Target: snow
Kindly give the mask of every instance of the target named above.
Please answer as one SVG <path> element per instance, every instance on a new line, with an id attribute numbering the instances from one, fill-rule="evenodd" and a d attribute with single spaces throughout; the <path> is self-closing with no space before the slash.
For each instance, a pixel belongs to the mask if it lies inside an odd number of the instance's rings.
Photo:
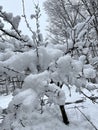
<path id="1" fill-rule="evenodd" d="M 33 73 L 33 74 L 37 72 L 37 60 L 39 59 L 39 63 L 42 71 L 46 70 L 46 68 L 47 70 L 49 66 L 52 61 L 56 60 L 63 55 L 63 52 L 62 51 L 58 49 L 54 49 L 54 50 L 51 48 L 40 47 L 38 48 L 39 58 L 37 57 L 36 52 L 36 50 L 32 50 L 27 52 L 21 53 L 15 53 L 9 50 L 5 52 L 7 53 L 4 54 L 3 52 L 0 57 L 1 62 L 0 63 L 2 66 L 10 68 L 16 70 L 14 71 L 22 72 L 27 71 L 25 70 L 29 69 L 29 71 Z M 9 74 L 7 75 L 13 76 L 16 74 L 13 72 L 8 73 L 7 70 L 5 71 Z M 5 49 L 5 46 L 4 47 Z"/>
<path id="2" fill-rule="evenodd" d="M 25 100 L 25 98 L 27 98 L 29 95 L 32 95 L 33 92 L 32 91 L 31 89 L 27 89 L 27 90 L 25 90 L 25 91 L 21 92 L 16 95 L 15 95 L 13 100 L 14 104 L 18 105 L 17 104 L 21 104 Z M 34 94 L 33 95 L 34 95 Z"/>
<path id="3" fill-rule="evenodd" d="M 97 116 L 98 116 L 97 112 L 98 108 L 98 104 L 96 103 L 92 103 L 92 101 L 88 99 L 86 99 L 84 98 L 86 97 L 81 94 L 75 92 L 76 90 L 74 85 L 73 88 L 71 90 L 71 98 L 69 95 L 70 91 L 69 93 L 68 90 L 67 86 L 63 86 L 63 90 L 65 90 L 65 92 L 67 99 L 66 97 L 66 102 L 73 102 L 77 100 L 83 99 L 84 101 L 84 102 L 77 104 L 74 103 L 69 105 L 65 106 L 67 110 L 68 114 L 69 119 L 70 117 L 70 121 L 72 124 L 76 124 L 76 126 L 77 126 L 79 130 L 86 129 L 91 130 L 95 129 L 92 126 L 85 118 L 75 107 L 78 107 L 87 117 L 98 129 L 98 120 Z M 88 95 L 89 97 L 91 94 L 89 91 L 85 90 L 84 89 L 84 93 Z M 97 91 L 94 91 L 92 94 L 93 96 L 93 94 L 97 96 Z M 76 127 L 75 129 L 77 129 Z"/>
<path id="4" fill-rule="evenodd" d="M 65 78 L 68 74 L 69 76 L 69 74 L 71 70 L 71 64 L 72 60 L 70 56 L 71 55 L 66 55 L 64 56 L 59 58 L 59 60 L 57 62 L 58 69 L 58 73 L 61 79 L 64 81 Z"/>
<path id="5" fill-rule="evenodd" d="M 38 53 L 39 51 L 39 62 L 42 69 L 43 70 L 47 69 L 47 68 L 51 61 L 51 59 L 50 55 L 44 47 L 40 47 Z"/>
<path id="6" fill-rule="evenodd" d="M 90 68 L 85 68 L 83 71 L 85 78 L 91 78 L 92 79 L 96 77 L 96 71 L 94 69 Z"/>
<path id="7" fill-rule="evenodd" d="M 40 112 L 35 112 L 30 115 L 29 116 L 27 121 L 26 119 L 26 115 L 30 109 L 31 108 L 25 109 L 24 110 L 24 119 L 25 119 L 22 123 L 25 124 L 27 124 L 26 127 L 22 127 L 20 123 L 16 121 L 12 124 L 12 128 L 16 128 L 14 130 L 48 130 L 61 130 L 59 129 L 66 130 L 74 130 L 72 129 L 79 130 L 84 130 L 82 129 L 90 130 L 94 130 L 94 128 L 92 126 L 85 118 L 74 106 L 79 107 L 80 110 L 86 115 L 88 119 L 93 122 L 93 123 L 98 129 L 98 120 L 97 116 L 98 106 L 97 104 L 94 104 L 89 100 L 86 101 L 80 104 L 73 104 L 65 106 L 65 108 L 67 112 L 69 120 L 70 120 L 70 123 L 67 127 L 62 121 L 62 119 L 59 110 L 58 106 L 56 106 L 52 105 L 51 108 L 47 105 L 44 109 L 44 111 L 41 115 Z M 66 100 L 66 102 L 72 102 L 77 100 L 83 98 L 83 96 L 78 94 L 79 93 L 75 93 L 75 86 L 71 91 L 71 98 L 69 95 L 69 91 L 67 87 L 65 86 L 63 86 L 63 90 L 64 90 L 67 97 Z M 8 96 L 0 96 L 0 106 L 3 107 L 8 105 L 8 102 L 12 100 L 12 95 Z M 24 105 L 27 106 L 32 98 L 31 96 L 28 96 L 28 101 L 24 100 Z M 28 95 L 30 92 L 30 90 L 28 90 Z M 10 130 L 8 127 L 7 130 Z M 6 102 L 4 102 L 5 100 L 6 98 Z M 2 99 L 2 103 L 1 105 L 1 101 Z M 20 94 L 23 95 L 25 94 Z"/>
<path id="8" fill-rule="evenodd" d="M 75 74 L 76 72 L 76 76 L 79 76 L 77 75 L 81 74 L 83 67 L 83 63 L 81 61 L 73 60 L 71 66 L 72 64 L 72 67 Z"/>
<path id="9" fill-rule="evenodd" d="M 21 20 L 20 16 L 15 16 L 17 17 L 13 17 L 12 21 L 15 29 L 19 29 L 18 28 L 20 22 L 20 18 Z"/>
<path id="10" fill-rule="evenodd" d="M 98 89 L 98 84 L 91 83 L 87 83 L 86 86 L 86 87 L 89 91 L 93 90 Z"/>
<path id="11" fill-rule="evenodd" d="M 47 83 L 48 82 L 50 81 L 49 75 L 48 71 L 44 71 L 46 72 L 43 72 L 39 74 L 33 74 L 35 75 L 30 74 L 30 75 L 26 77 L 23 85 L 23 89 L 27 89 L 30 88 L 38 94 L 40 94 L 44 92 L 45 86 Z"/>
<path id="12" fill-rule="evenodd" d="M 10 95 L 6 96 L 2 95 L 1 97 L 0 95 L 0 107 L 2 107 L 4 109 L 8 107 L 9 103 L 12 99 L 13 97 L 11 93 Z"/>
<path id="13" fill-rule="evenodd" d="M 63 55 L 63 52 L 61 50 L 54 48 L 50 47 L 49 49 L 47 46 L 47 51 L 50 56 L 52 60 L 56 60 Z"/>
<path id="14" fill-rule="evenodd" d="M 0 122 L 1 124 L 2 120 L 2 113 L 3 109 L 6 109 L 11 101 L 13 97 L 11 93 L 10 95 L 4 96 L 6 95 L 1 95 L 0 98 L 0 119 L 1 117 Z"/>
<path id="15" fill-rule="evenodd" d="M 1 30 L 4 26 L 4 24 L 0 22 L 0 28 Z"/>
<path id="16" fill-rule="evenodd" d="M 46 92 L 47 90 L 46 96 L 47 94 L 49 99 L 48 100 L 51 104 L 52 102 L 59 105 L 64 105 L 65 103 L 65 98 L 66 100 L 64 91 L 54 84 L 49 84 L 47 88 L 46 86 Z"/>
<path id="17" fill-rule="evenodd" d="M 45 45 L 39 30 L 33 33 L 32 40 L 29 39 L 29 36 L 20 35 L 21 31 L 18 28 L 20 21 L 20 16 L 16 16 L 14 17 L 12 13 L 3 12 L 0 5 L 0 11 L 2 16 L 2 22 L 0 19 L 0 28 L 4 35 L 2 35 L 0 42 L 0 81 L 1 93 L 3 93 L 3 86 L 6 90 L 8 89 L 8 93 L 12 93 L 12 90 L 13 89 L 9 90 L 11 87 L 16 89 L 13 94 L 0 96 L 0 129 L 3 130 L 61 130 L 59 129 L 66 130 L 94 130 L 94 124 L 98 130 L 98 104 L 97 99 L 91 100 L 90 96 L 91 97 L 97 97 L 98 93 L 98 74 L 97 70 L 98 66 L 97 45 L 96 33 L 94 30 L 93 24 L 91 24 L 94 19 L 94 16 L 85 18 L 85 20 L 80 18 L 74 21 L 75 24 L 73 28 L 67 28 L 68 37 L 64 36 L 64 40 L 61 31 L 65 31 L 62 28 L 60 32 L 61 36 L 57 31 L 58 39 L 53 38 L 56 40 L 55 45 L 52 43 L 45 43 Z M 64 106 L 70 123 L 69 125 L 64 125 L 61 110 L 61 106 Z M 4 26 L 5 22 L 9 23 L 11 27 L 8 29 Z M 5 33 L 12 36 L 13 37 L 5 37 Z M 36 40 L 38 40 L 40 43 L 37 47 Z M 63 44 L 57 44 L 57 40 Z M 58 5 L 61 5 L 58 0 Z M 24 40 L 29 41 L 24 43 Z M 74 12 L 71 12 L 72 14 L 74 16 Z M 40 41 L 37 37 L 41 38 Z M 31 17 L 35 17 L 33 14 Z M 38 7 L 36 5 L 36 10 Z M 80 103 L 81 99 L 83 101 Z M 38 35 L 35 34 L 38 32 Z M 39 25 L 38 23 L 35 25 Z M 61 22 L 59 25 L 61 26 Z M 5 27 L 3 31 L 3 27 Z M 81 22 L 77 21 L 80 20 Z"/>
<path id="18" fill-rule="evenodd" d="M 97 122 L 98 120 L 94 118 L 96 114 L 98 109 L 97 104 L 96 106 L 91 102 L 88 100 L 80 104 L 79 105 L 74 103 L 69 105 L 65 105 L 65 109 L 68 115 L 69 120 L 70 122 L 69 126 L 67 126 L 63 123 L 59 108 L 60 105 L 64 105 L 67 102 L 73 102 L 79 99 L 85 99 L 82 94 L 80 96 L 79 94 L 81 90 L 85 90 L 81 87 L 87 86 L 85 88 L 89 90 L 90 91 L 95 90 L 98 86 L 97 84 L 92 84 L 88 82 L 87 82 L 86 78 L 95 78 L 96 76 L 96 72 L 94 68 L 91 64 L 87 64 L 85 65 L 86 56 L 84 55 L 80 56 L 79 59 L 75 59 L 70 56 L 69 54 L 65 55 L 64 56 L 64 51 L 61 46 L 55 46 L 51 45 L 46 47 L 42 46 L 38 48 L 39 59 L 39 63 L 41 68 L 40 72 L 37 71 L 37 62 L 38 58 L 35 50 L 30 50 L 26 52 L 22 53 L 16 53 L 6 50 L 6 53 L 2 53 L 1 57 L 0 66 L 2 72 L 5 71 L 10 77 L 14 75 L 12 71 L 8 71 L 4 68 L 2 69 L 3 65 L 10 68 L 20 72 L 20 74 L 24 74 L 24 73 L 28 67 L 30 71 L 30 75 L 28 72 L 28 76 L 25 77 L 23 85 L 21 90 L 16 90 L 13 95 L 14 96 L 12 99 L 12 95 L 5 100 L 5 96 L 2 97 L 0 101 L 4 102 L 0 102 L 0 106 L 3 108 L 7 108 L 8 106 L 8 113 L 2 123 L 1 129 L 5 129 L 10 130 L 11 127 L 14 130 L 41 130 L 39 129 L 46 130 L 61 130 L 59 129 L 66 130 L 74 130 L 72 129 L 78 130 L 82 130 L 84 129 L 89 130 L 93 130 L 93 128 L 90 123 L 86 120 L 84 116 L 80 113 L 76 107 L 79 107 L 80 110 L 83 111 L 88 118 L 97 126 Z M 68 86 L 64 88 L 63 86 L 62 90 L 59 86 L 56 85 L 58 82 L 62 84 L 63 82 L 67 84 L 75 85 L 78 87 L 69 86 L 71 89 L 71 97 L 69 96 L 70 94 L 70 90 L 69 92 Z M 41 105 L 41 104 L 42 99 L 45 100 L 46 105 Z M 54 83 L 50 83 L 51 79 L 55 82 Z M 92 113 L 89 114 L 89 113 L 91 109 Z M 79 92 L 78 94 L 75 92 Z M 4 106 L 2 105 L 7 104 Z"/>
<path id="19" fill-rule="evenodd" d="M 74 28 L 75 31 L 77 28 L 77 33 L 81 32 L 81 31 L 85 26 L 85 22 L 81 22 L 77 24 Z"/>

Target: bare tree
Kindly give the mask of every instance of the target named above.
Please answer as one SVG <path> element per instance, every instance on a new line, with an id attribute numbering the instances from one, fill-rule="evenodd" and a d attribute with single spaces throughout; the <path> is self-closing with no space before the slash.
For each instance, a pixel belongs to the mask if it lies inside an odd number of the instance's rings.
<path id="1" fill-rule="evenodd" d="M 50 22 L 50 28 L 48 29 L 51 34 L 53 34 L 52 38 L 56 39 L 54 40 L 59 39 L 57 40 L 61 42 L 59 43 L 64 43 L 69 37 L 70 39 L 70 36 L 72 29 L 76 25 L 78 20 L 83 19 L 83 17 L 86 18 L 83 16 L 81 16 L 80 11 L 79 12 L 81 6 L 80 2 L 74 3 L 74 5 L 71 1 L 67 0 L 68 1 L 62 0 L 49 0 L 44 3 L 44 4 L 47 15 L 48 14 Z M 79 13 L 80 14 L 80 15 L 79 17 Z"/>
<path id="2" fill-rule="evenodd" d="M 97 36 L 98 34 L 98 1 L 96 0 L 81 0 L 85 7 L 85 9 L 90 16 L 94 16 L 93 23 L 93 27 L 95 28 Z"/>

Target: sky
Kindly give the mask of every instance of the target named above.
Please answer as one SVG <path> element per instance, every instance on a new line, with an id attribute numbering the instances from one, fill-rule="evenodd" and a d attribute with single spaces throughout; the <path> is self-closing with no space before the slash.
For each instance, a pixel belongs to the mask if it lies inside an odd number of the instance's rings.
<path id="1" fill-rule="evenodd" d="M 0 0 L 0 5 L 3 6 L 3 11 L 12 12 L 14 16 L 19 15 L 21 16 L 22 14 L 22 0 Z M 30 24 L 30 25 L 34 31 L 35 29 L 36 31 L 35 25 L 33 21 L 33 20 L 30 19 L 30 15 L 31 15 L 33 11 L 34 14 L 34 2 L 36 3 L 38 0 L 23 0 L 25 1 L 25 5 L 26 15 Z M 45 38 L 46 33 L 45 29 L 46 29 L 47 24 L 46 20 L 47 22 L 47 15 L 46 15 L 44 10 L 43 3 L 45 0 L 39 0 L 39 4 L 40 6 L 41 12 L 40 23 L 40 27 L 41 31 Z M 31 34 L 27 28 L 25 22 L 24 23 L 24 18 L 22 18 L 21 21 L 19 28 L 20 29 L 22 30 L 23 34 L 30 35 L 31 37 Z"/>

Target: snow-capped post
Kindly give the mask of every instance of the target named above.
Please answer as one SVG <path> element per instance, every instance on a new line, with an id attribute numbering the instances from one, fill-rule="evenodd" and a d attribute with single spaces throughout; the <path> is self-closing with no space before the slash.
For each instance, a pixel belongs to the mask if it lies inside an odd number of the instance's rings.
<path id="1" fill-rule="evenodd" d="M 57 91 L 54 93 L 57 93 L 58 99 L 57 103 L 59 106 L 63 120 L 63 121 L 67 126 L 69 123 L 69 122 L 67 114 L 65 110 L 65 106 L 64 108 L 65 104 L 65 95 L 62 90 L 63 83 L 58 82 L 55 84 L 55 83 L 51 78 L 51 82 L 50 83 L 53 88 L 51 89 L 50 90 L 52 91 L 54 90 L 51 90 L 55 88 L 53 87 L 56 86 L 57 87 L 55 91 Z M 56 100 L 57 100 L 57 99 L 56 98 Z"/>
<path id="2" fill-rule="evenodd" d="M 65 110 L 64 105 L 60 105 L 60 109 L 62 114 L 63 121 L 67 126 L 69 123 L 69 121 Z"/>
<path id="3" fill-rule="evenodd" d="M 63 121 L 67 126 L 69 123 L 69 122 L 67 114 L 65 110 L 65 109 L 64 105 L 60 105 L 60 107 L 59 105 L 61 113 L 62 115 Z M 60 84 L 59 82 L 57 83 L 58 87 L 62 88 L 63 84 L 64 83 Z"/>

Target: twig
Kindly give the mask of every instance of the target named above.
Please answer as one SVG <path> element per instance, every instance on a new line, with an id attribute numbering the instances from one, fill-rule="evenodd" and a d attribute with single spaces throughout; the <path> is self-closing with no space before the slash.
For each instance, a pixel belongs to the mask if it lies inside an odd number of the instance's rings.
<path id="1" fill-rule="evenodd" d="M 97 99 L 98 99 L 98 97 L 90 97 L 87 95 L 82 91 L 80 92 L 87 98 L 93 102 L 98 104 L 98 102 L 94 101 Z"/>
<path id="2" fill-rule="evenodd" d="M 25 77 L 26 74 L 20 72 L 10 68 L 9 67 L 3 66 L 3 68 L 4 68 L 11 71 L 16 73 L 19 74 L 24 75 Z"/>
<path id="3" fill-rule="evenodd" d="M 84 99 L 79 99 L 81 100 L 78 100 L 74 102 L 66 102 L 65 105 L 76 104 L 81 103 L 85 101 Z"/>
<path id="4" fill-rule="evenodd" d="M 4 119 L 5 118 L 1 117 L 0 120 Z"/>
<path id="5" fill-rule="evenodd" d="M 20 33 L 19 32 L 15 27 L 13 23 L 9 20 L 5 14 L 5 12 L 4 14 L 1 10 L 0 12 L 1 13 L 0 17 L 6 20 L 13 28 L 17 34 L 21 37 Z"/>
<path id="6" fill-rule="evenodd" d="M 83 106 L 82 106 L 78 106 L 78 108 L 83 108 L 81 109 L 88 108 Z M 66 108 L 68 109 L 75 109 L 75 106 L 71 107 Z"/>
<path id="7" fill-rule="evenodd" d="M 22 121 L 21 119 L 20 122 L 23 127 L 25 127 L 25 126 Z"/>
<path id="8" fill-rule="evenodd" d="M 30 26 L 26 17 L 25 9 L 24 0 L 22 0 L 23 13 L 23 16 L 25 20 L 25 22 L 27 26 L 27 27 L 32 34 L 35 35 L 35 33 Z"/>
<path id="9" fill-rule="evenodd" d="M 14 30 L 15 31 L 17 35 L 14 35 L 10 33 L 2 28 L 0 28 L 1 31 L 5 34 L 18 40 L 22 41 L 27 42 L 27 40 L 23 39 L 20 33 L 21 32 L 17 30 L 19 29 L 16 29 L 12 21 L 8 19 L 6 15 L 5 16 L 5 12 L 0 11 L 0 18 L 2 18 L 11 25 Z M 4 40 L 4 39 L 3 38 L 3 40 Z"/>
<path id="10" fill-rule="evenodd" d="M 10 37 L 17 39 L 17 40 L 27 42 L 27 40 L 25 40 L 22 38 L 12 34 L 3 29 L 0 29 L 2 32 Z"/>
<path id="11" fill-rule="evenodd" d="M 35 33 L 30 26 L 26 17 L 25 8 L 24 0 L 22 0 L 22 4 L 23 12 L 23 16 L 25 20 L 26 26 L 27 24 L 27 27 L 31 33 L 32 33 L 34 38 L 33 39 L 35 46 L 38 59 L 37 63 L 38 61 L 37 65 L 38 63 L 37 67 L 38 73 L 40 69 L 39 61 L 39 57 L 38 48 L 38 42 L 40 41 L 37 41 L 36 34 Z"/>

